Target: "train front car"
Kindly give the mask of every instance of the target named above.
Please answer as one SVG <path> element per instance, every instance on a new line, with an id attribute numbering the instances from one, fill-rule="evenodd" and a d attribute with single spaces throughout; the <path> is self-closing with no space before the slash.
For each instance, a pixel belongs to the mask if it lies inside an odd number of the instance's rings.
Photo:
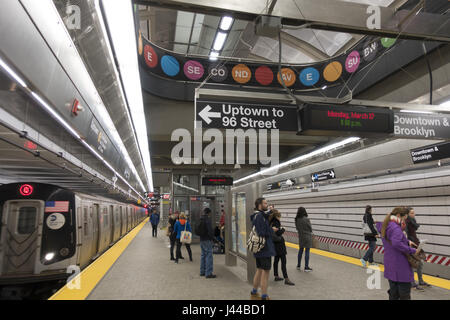
<path id="1" fill-rule="evenodd" d="M 15 285 L 67 278 L 66 270 L 71 265 L 76 265 L 76 242 L 75 193 L 53 185 L 34 183 L 14 183 L 0 186 L 0 218 L 1 222 L 0 235 L 0 285 Z"/>

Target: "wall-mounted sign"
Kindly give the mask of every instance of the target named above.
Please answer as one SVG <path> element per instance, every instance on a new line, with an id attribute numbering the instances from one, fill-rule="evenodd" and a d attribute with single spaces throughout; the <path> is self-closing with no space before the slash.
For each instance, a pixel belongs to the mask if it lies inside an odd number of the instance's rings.
<path id="1" fill-rule="evenodd" d="M 448 139 L 450 138 L 450 115 L 446 114 L 424 114 L 416 113 L 396 112 L 394 115 L 394 135 L 397 137 L 419 139 L 433 139 L 437 138 Z"/>
<path id="2" fill-rule="evenodd" d="M 295 179 L 291 178 L 293 179 L 288 178 L 290 179 L 283 180 L 281 181 L 268 184 L 267 185 L 267 191 L 279 189 L 290 187 L 296 184 L 296 183 Z"/>
<path id="3" fill-rule="evenodd" d="M 385 108 L 375 108 L 346 105 L 341 106 L 333 105 L 316 105 L 308 104 L 300 111 L 302 127 L 302 133 L 325 135 L 338 131 L 365 133 L 393 133 L 393 112 Z"/>
<path id="4" fill-rule="evenodd" d="M 297 106 L 283 105 L 269 105 L 246 103 L 237 103 L 209 101 L 196 100 L 196 121 L 201 121 L 204 128 L 237 129 L 278 129 L 281 131 L 298 131 L 297 110 Z"/>
<path id="5" fill-rule="evenodd" d="M 233 178 L 231 177 L 222 177 L 224 176 L 219 177 L 213 176 L 215 177 L 210 176 L 212 177 L 202 177 L 202 185 L 206 186 L 223 185 L 229 186 L 233 185 Z"/>
<path id="6" fill-rule="evenodd" d="M 410 151 L 413 163 L 415 164 L 425 162 L 438 160 L 446 158 L 450 158 L 450 142 L 445 142 L 443 143 L 437 144 L 414 149 Z"/>
<path id="7" fill-rule="evenodd" d="M 162 194 L 162 199 L 165 200 L 170 200 L 170 194 Z"/>
<path id="8" fill-rule="evenodd" d="M 328 169 L 319 172 L 313 173 L 311 174 L 311 178 L 312 182 L 316 182 L 325 180 L 334 179 L 336 178 L 336 175 L 334 169 Z"/>
<path id="9" fill-rule="evenodd" d="M 216 61 L 212 61 L 207 57 L 190 57 L 183 54 L 178 54 L 159 47 L 144 38 L 140 31 L 138 40 L 142 47 L 138 51 L 140 65 L 145 71 L 162 77 L 180 81 L 201 82 L 210 76 L 209 81 L 213 83 L 262 87 L 272 87 L 283 88 L 281 78 L 287 87 L 296 90 L 319 90 L 325 85 L 330 86 L 348 80 L 352 74 L 361 70 L 391 47 L 395 43 L 395 39 L 372 37 L 368 37 L 361 41 L 350 50 L 331 59 L 311 64 L 296 64 L 282 65 L 280 78 L 278 65 L 274 63 L 256 63 L 244 61 L 225 61 L 220 58 Z"/>

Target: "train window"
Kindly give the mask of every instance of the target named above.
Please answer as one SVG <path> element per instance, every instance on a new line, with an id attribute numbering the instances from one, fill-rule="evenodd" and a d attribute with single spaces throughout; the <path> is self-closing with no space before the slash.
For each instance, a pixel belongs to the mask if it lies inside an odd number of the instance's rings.
<path id="1" fill-rule="evenodd" d="M 104 214 L 103 221 L 104 222 L 103 225 L 106 229 L 109 223 L 109 216 L 108 214 Z"/>
<path id="2" fill-rule="evenodd" d="M 34 232 L 35 230 L 36 223 L 37 209 L 34 207 L 21 207 L 19 210 L 18 222 L 17 231 L 20 234 L 30 234 Z"/>
<path id="3" fill-rule="evenodd" d="M 2 226 L 1 228 L 2 224 L 2 217 L 3 209 L 3 205 L 0 205 L 0 238 L 1 240 L 1 236 Z"/>
<path id="4" fill-rule="evenodd" d="M 87 207 L 83 207 L 83 222 L 84 236 L 88 236 L 88 225 L 89 227 L 88 220 L 88 209 Z"/>

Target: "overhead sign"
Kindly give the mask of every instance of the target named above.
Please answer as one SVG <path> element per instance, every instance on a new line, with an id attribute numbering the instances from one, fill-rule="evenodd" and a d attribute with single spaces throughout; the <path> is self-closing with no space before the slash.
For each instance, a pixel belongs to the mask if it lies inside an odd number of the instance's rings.
<path id="1" fill-rule="evenodd" d="M 233 178 L 231 177 L 202 177 L 202 185 L 206 186 L 210 186 L 225 185 L 229 186 L 233 185 Z"/>
<path id="2" fill-rule="evenodd" d="M 280 189 L 284 188 L 289 187 L 296 184 L 295 179 L 287 179 L 285 180 L 273 183 L 267 184 L 267 191 L 273 190 Z"/>
<path id="3" fill-rule="evenodd" d="M 394 134 L 396 137 L 420 139 L 433 139 L 435 138 L 450 139 L 450 115 L 444 114 L 424 114 L 416 113 L 396 112 L 394 115 Z"/>
<path id="4" fill-rule="evenodd" d="M 281 131 L 298 131 L 297 112 L 297 107 L 290 105 L 270 105 L 246 103 L 236 103 L 196 100 L 196 121 L 201 121 L 204 128 L 235 129 L 278 129 Z"/>
<path id="5" fill-rule="evenodd" d="M 329 134 L 334 131 L 339 131 L 365 133 L 393 133 L 393 112 L 385 108 L 374 108 L 349 105 L 340 106 L 334 105 L 316 105 L 308 104 L 299 112 L 301 113 L 302 133 L 325 135 Z"/>
<path id="6" fill-rule="evenodd" d="M 414 164 L 425 162 L 438 160 L 446 158 L 450 158 L 450 142 L 446 142 L 442 143 L 419 148 L 411 150 L 411 154 L 412 160 Z"/>
<path id="7" fill-rule="evenodd" d="M 165 200 L 170 200 L 170 194 L 162 194 L 162 199 Z"/>
<path id="8" fill-rule="evenodd" d="M 311 178 L 312 182 L 316 182 L 325 180 L 334 179 L 336 178 L 336 173 L 335 175 L 334 169 L 329 169 L 327 170 L 326 170 L 318 172 L 311 174 Z"/>

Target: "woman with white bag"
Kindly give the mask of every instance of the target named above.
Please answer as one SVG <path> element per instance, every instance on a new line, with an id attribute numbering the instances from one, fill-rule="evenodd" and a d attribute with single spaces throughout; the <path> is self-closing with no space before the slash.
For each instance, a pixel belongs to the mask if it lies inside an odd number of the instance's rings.
<path id="1" fill-rule="evenodd" d="M 192 261 L 192 253 L 190 245 L 192 238 L 192 231 L 191 226 L 184 213 L 180 213 L 179 220 L 175 223 L 174 228 L 174 233 L 176 233 L 176 243 L 177 241 L 176 254 L 175 263 L 178 263 L 178 259 L 181 257 L 181 245 L 184 243 L 188 252 L 190 261 Z"/>
<path id="2" fill-rule="evenodd" d="M 372 207 L 369 205 L 366 206 L 365 214 L 363 218 L 363 230 L 364 236 L 366 241 L 368 241 L 369 248 L 364 257 L 360 259 L 363 267 L 367 267 L 367 262 L 370 265 L 374 265 L 373 255 L 376 247 L 376 242 L 379 235 L 374 226 L 375 223 L 372 216 Z"/>

